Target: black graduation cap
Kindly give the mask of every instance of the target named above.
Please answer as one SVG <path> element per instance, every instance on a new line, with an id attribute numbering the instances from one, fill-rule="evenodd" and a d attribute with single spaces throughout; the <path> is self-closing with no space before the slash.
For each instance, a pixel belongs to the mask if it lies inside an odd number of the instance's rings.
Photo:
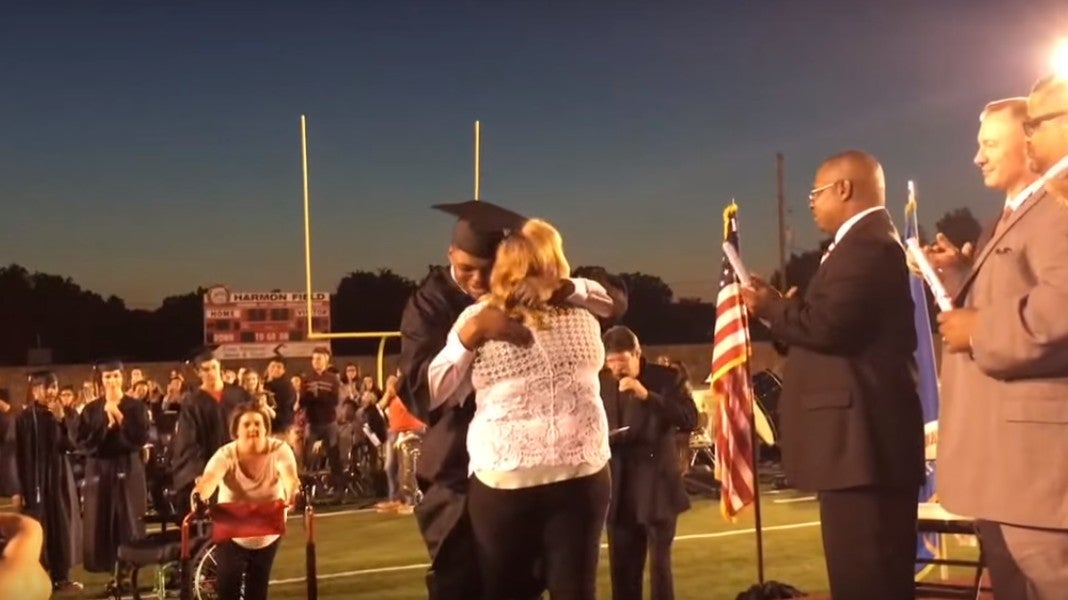
<path id="1" fill-rule="evenodd" d="M 116 356 L 108 356 L 106 357 L 101 357 L 93 362 L 93 370 L 99 373 L 114 371 L 118 370 L 120 371 L 124 370 L 124 358 Z"/>
<path id="2" fill-rule="evenodd" d="M 494 258 L 497 247 L 507 233 L 519 229 L 528 219 L 512 211 L 486 201 L 470 200 L 458 203 L 433 205 L 432 208 L 445 212 L 458 218 L 452 234 L 452 245 L 479 258 L 490 259 Z"/>
<path id="3" fill-rule="evenodd" d="M 28 381 L 30 386 L 43 385 L 46 387 L 54 383 L 58 384 L 58 379 L 54 372 L 50 370 L 38 370 L 27 374 Z"/>
<path id="4" fill-rule="evenodd" d="M 185 363 L 197 366 L 201 363 L 216 359 L 215 352 L 220 346 L 216 344 L 199 346 L 191 350 Z"/>

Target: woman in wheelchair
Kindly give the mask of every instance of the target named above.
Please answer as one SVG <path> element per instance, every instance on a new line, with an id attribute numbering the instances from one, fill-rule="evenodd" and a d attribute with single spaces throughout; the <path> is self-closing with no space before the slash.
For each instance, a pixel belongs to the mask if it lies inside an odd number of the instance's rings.
<path id="1" fill-rule="evenodd" d="M 194 494 L 208 499 L 218 490 L 218 501 L 262 503 L 280 500 L 289 506 L 294 500 L 299 488 L 296 459 L 291 448 L 284 442 L 270 436 L 270 419 L 261 405 L 254 403 L 240 406 L 233 412 L 230 431 L 234 441 L 221 447 L 208 462 L 204 472 L 195 487 Z M 271 569 L 278 546 L 279 535 L 264 535 L 256 537 L 236 537 L 219 545 L 216 550 L 217 566 L 217 589 L 220 600 L 266 600 Z"/>

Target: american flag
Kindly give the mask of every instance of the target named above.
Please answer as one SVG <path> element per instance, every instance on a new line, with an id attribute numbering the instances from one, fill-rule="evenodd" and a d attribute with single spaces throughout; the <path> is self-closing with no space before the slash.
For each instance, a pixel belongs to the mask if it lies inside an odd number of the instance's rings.
<path id="1" fill-rule="evenodd" d="M 747 312 L 741 297 L 738 277 L 728 259 L 723 257 L 718 296 L 711 375 L 711 389 L 718 400 L 716 436 L 716 477 L 721 483 L 720 505 L 722 516 L 732 520 L 755 499 L 752 422 L 753 414 L 751 382 L 749 361 L 751 354 Z M 738 249 L 737 205 L 733 203 L 724 210 L 724 239 Z"/>

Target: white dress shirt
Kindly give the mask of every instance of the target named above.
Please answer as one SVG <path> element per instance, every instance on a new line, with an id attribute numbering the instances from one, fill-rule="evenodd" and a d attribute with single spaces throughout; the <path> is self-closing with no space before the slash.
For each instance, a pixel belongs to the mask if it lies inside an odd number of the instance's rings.
<path id="1" fill-rule="evenodd" d="M 885 207 L 881 206 L 876 206 L 864 210 L 854 215 L 839 227 L 831 244 L 826 251 L 821 261 L 821 265 L 853 226 L 862 219 L 868 215 L 880 211 L 885 211 Z"/>

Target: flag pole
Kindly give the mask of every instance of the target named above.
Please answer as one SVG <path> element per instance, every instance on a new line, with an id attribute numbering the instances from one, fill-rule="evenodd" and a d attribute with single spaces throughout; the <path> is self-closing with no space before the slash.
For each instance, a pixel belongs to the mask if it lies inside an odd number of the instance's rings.
<path id="1" fill-rule="evenodd" d="M 750 431 L 754 441 L 753 445 L 754 473 L 754 511 L 756 540 L 757 560 L 757 567 L 758 583 L 762 585 L 765 583 L 764 566 L 764 558 L 762 528 L 762 517 L 760 493 L 759 478 L 759 466 L 757 461 L 756 436 L 755 427 L 751 418 Z"/>
<path id="2" fill-rule="evenodd" d="M 752 376 L 747 360 L 746 367 L 746 376 L 749 389 L 749 428 L 751 443 L 753 467 L 754 515 L 755 521 L 754 525 L 756 540 L 757 562 L 757 580 L 760 585 L 765 584 L 762 520 L 761 499 L 759 477 L 759 461 L 758 438 L 755 426 L 756 402 L 755 394 L 752 383 Z M 746 325 L 748 328 L 748 316 L 746 312 Z"/>
<path id="3" fill-rule="evenodd" d="M 476 120 L 474 124 L 474 200 L 480 200 L 481 174 L 481 134 L 480 121 Z"/>
<path id="4" fill-rule="evenodd" d="M 785 206 L 784 167 L 784 157 L 782 153 L 776 153 L 776 162 L 777 198 L 778 222 L 778 233 L 779 271 L 780 275 L 779 282 L 779 289 L 784 294 L 789 288 L 786 276 L 786 239 Z"/>
<path id="5" fill-rule="evenodd" d="M 756 403 L 750 368 L 749 356 L 747 356 L 744 365 L 745 373 L 744 380 L 748 393 L 748 427 L 750 438 L 750 449 L 753 468 L 753 500 L 755 524 L 754 525 L 756 541 L 758 583 L 762 586 L 765 582 L 761 502 L 759 483 L 758 444 L 755 423 Z M 725 213 L 725 239 L 729 229 L 729 218 L 737 213 L 738 207 L 734 199 Z M 749 331 L 749 316 L 743 305 L 742 313 L 744 321 L 744 330 Z M 751 354 L 751 344 L 746 351 Z"/>

